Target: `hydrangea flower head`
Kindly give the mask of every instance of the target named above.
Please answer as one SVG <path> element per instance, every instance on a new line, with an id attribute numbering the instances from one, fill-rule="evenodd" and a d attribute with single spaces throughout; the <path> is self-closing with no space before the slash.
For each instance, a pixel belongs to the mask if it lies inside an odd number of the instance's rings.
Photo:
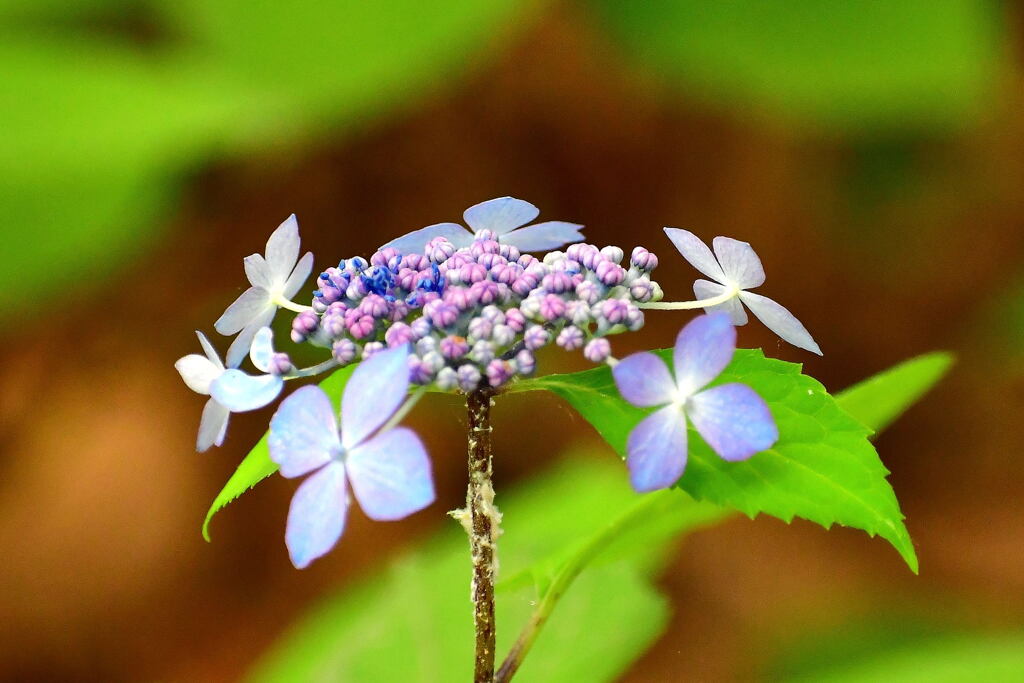
<path id="1" fill-rule="evenodd" d="M 695 281 L 693 289 L 697 299 L 709 299 L 729 292 L 733 296 L 723 303 L 707 307 L 707 311 L 726 311 L 735 325 L 745 325 L 748 319 L 743 304 L 747 306 L 762 323 L 784 340 L 793 345 L 820 355 L 821 350 L 808 331 L 790 311 L 770 298 L 748 291 L 765 283 L 765 274 L 760 259 L 749 243 L 722 236 L 713 239 L 714 254 L 694 233 L 676 228 L 664 228 L 665 232 L 676 248 L 691 265 L 715 282 L 699 279 Z"/>
<path id="2" fill-rule="evenodd" d="M 735 350 L 736 331 L 727 312 L 715 312 L 698 317 L 686 325 L 678 335 L 673 354 L 674 375 L 659 357 L 651 353 L 637 353 L 625 358 L 614 367 L 613 374 L 618 389 L 626 400 L 639 407 L 660 407 L 634 427 L 627 440 L 627 461 L 632 485 L 636 491 L 645 492 L 670 487 L 683 475 L 687 461 L 687 420 L 692 422 L 697 431 L 718 455 L 728 461 L 744 460 L 772 446 L 778 439 L 778 431 L 767 405 L 750 387 L 737 383 L 730 383 L 703 390 L 730 362 Z"/>
<path id="3" fill-rule="evenodd" d="M 550 221 L 526 226 L 540 214 L 539 209 L 527 201 L 509 197 L 501 197 L 477 204 L 465 210 L 463 217 L 469 229 L 455 223 L 440 223 L 417 230 L 386 244 L 380 249 L 393 248 L 404 254 L 424 252 L 428 243 L 439 237 L 445 238 L 456 248 L 470 247 L 476 237 L 488 237 L 503 244 L 515 247 L 523 252 L 544 251 L 582 240 L 581 225 L 559 221 Z"/>
<path id="4" fill-rule="evenodd" d="M 241 412 L 257 409 L 267 405 L 275 399 L 283 387 L 283 378 L 274 375 L 252 376 L 238 370 L 230 363 L 226 367 L 205 335 L 196 331 L 205 355 L 190 354 L 176 361 L 175 367 L 188 387 L 197 393 L 212 396 L 203 409 L 196 445 L 197 451 L 204 452 L 214 445 L 220 446 L 223 442 L 231 412 Z"/>
<path id="5" fill-rule="evenodd" d="M 215 323 L 215 329 L 223 335 L 228 336 L 239 333 L 227 352 L 228 365 L 237 366 L 248 353 L 256 331 L 270 324 L 279 306 L 288 304 L 309 276 L 313 265 L 313 255 L 309 251 L 299 260 L 300 241 L 296 217 L 294 213 L 274 231 L 267 241 L 265 255 L 253 254 L 243 260 L 246 275 L 252 286 L 240 295 L 225 311 Z"/>
<path id="6" fill-rule="evenodd" d="M 340 428 L 329 398 L 318 386 L 305 386 L 284 400 L 270 422 L 269 455 L 286 478 L 309 475 L 297 490 L 290 505 L 286 533 L 286 543 L 292 563 L 301 570 L 334 547 L 344 530 L 349 502 L 349 486 L 365 514 L 373 520 L 399 520 L 433 503 L 435 496 L 429 459 L 421 440 L 408 428 L 382 429 L 404 402 L 409 385 L 408 346 L 380 351 L 361 363 L 351 375 L 342 398 Z"/>

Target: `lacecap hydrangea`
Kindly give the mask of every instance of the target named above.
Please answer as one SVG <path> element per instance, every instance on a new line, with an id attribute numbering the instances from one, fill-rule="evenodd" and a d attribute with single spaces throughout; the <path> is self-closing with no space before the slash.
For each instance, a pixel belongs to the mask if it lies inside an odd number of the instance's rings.
<path id="1" fill-rule="evenodd" d="M 339 428 L 328 398 L 318 387 L 304 387 L 286 399 L 270 423 L 270 454 L 285 476 L 309 475 L 291 503 L 286 540 L 294 564 L 300 568 L 329 550 L 341 536 L 351 487 L 364 510 L 374 519 L 399 519 L 433 502 L 433 485 L 426 451 L 414 433 L 396 425 L 427 388 L 450 392 L 499 392 L 508 384 L 538 371 L 535 353 L 548 344 L 582 353 L 590 362 L 610 364 L 623 397 L 636 405 L 661 407 L 629 439 L 627 462 L 634 487 L 642 492 L 670 486 L 682 475 L 686 460 L 686 422 L 689 418 L 712 448 L 727 460 L 744 459 L 772 445 L 778 434 L 766 403 L 745 385 L 698 391 L 720 373 L 735 349 L 735 326 L 747 322 L 741 302 L 781 337 L 798 346 L 821 353 L 808 332 L 782 305 L 747 290 L 765 281 L 760 261 L 748 243 L 723 237 L 714 239 L 715 254 L 690 232 L 666 228 L 671 241 L 689 262 L 715 282 L 696 281 L 697 301 L 664 302 L 662 289 L 652 277 L 660 259 L 645 247 L 599 246 L 583 242 L 582 225 L 558 221 L 534 223 L 540 211 L 528 202 L 506 196 L 477 204 L 464 212 L 465 225 L 442 223 L 416 230 L 381 247 L 367 258 L 352 255 L 319 272 L 308 304 L 292 301 L 311 271 L 312 255 L 299 259 L 298 225 L 293 215 L 269 237 L 265 256 L 254 254 L 243 261 L 251 285 L 214 325 L 221 334 L 236 335 L 224 365 L 201 333 L 205 356 L 187 355 L 175 365 L 190 389 L 210 396 L 199 428 L 198 451 L 224 442 L 229 414 L 262 408 L 277 399 L 286 382 L 362 362 L 346 387 Z M 613 356 L 610 336 L 640 329 L 647 310 L 709 310 L 682 330 L 676 349 L 675 378 L 655 356 L 640 353 L 620 361 Z M 294 311 L 289 341 L 323 348 L 324 362 L 300 369 L 276 346 L 269 325 L 279 307 Z M 238 369 L 247 354 L 258 374 Z"/>

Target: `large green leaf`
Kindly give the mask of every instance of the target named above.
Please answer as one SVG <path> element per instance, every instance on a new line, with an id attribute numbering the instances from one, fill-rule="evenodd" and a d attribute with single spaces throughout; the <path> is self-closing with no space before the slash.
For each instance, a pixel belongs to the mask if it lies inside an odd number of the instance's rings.
<path id="1" fill-rule="evenodd" d="M 594 1 L 598 14 L 639 60 L 692 97 L 701 96 L 750 113 L 770 112 L 830 129 L 906 129 L 943 130 L 963 124 L 984 107 L 998 80 L 1005 37 L 997 4 L 986 0 L 900 0 L 896 3 L 876 0 L 788 0 L 784 2 L 755 2 L 731 0 L 648 0 L 644 2 Z"/>
<path id="2" fill-rule="evenodd" d="M 886 427 L 894 417 L 907 408 L 938 380 L 948 367 L 951 356 L 937 352 L 908 361 L 860 383 L 839 394 L 836 398 L 841 407 L 870 429 L 880 431 Z M 212 504 L 204 521 L 203 536 L 210 541 L 208 532 L 210 521 L 217 512 L 233 500 L 276 471 L 276 465 L 269 460 L 265 434 L 243 461 Z M 337 405 L 354 365 L 335 372 L 320 384 Z M 512 392 L 543 388 L 573 375 L 552 375 L 522 382 L 512 386 Z M 530 576 L 536 577 L 536 571 L 545 571 L 550 575 L 554 570 L 550 566 L 545 569 L 532 570 Z M 902 376 L 909 381 L 905 384 L 897 380 Z M 740 355 L 761 352 L 739 351 Z M 658 533 L 649 528 L 647 532 Z M 628 411 L 631 406 L 622 406 Z"/>
<path id="3" fill-rule="evenodd" d="M 933 352 L 903 362 L 844 390 L 836 399 L 841 408 L 874 431 L 882 431 L 931 388 L 947 373 L 953 362 L 952 354 L 945 352 Z"/>
<path id="4" fill-rule="evenodd" d="M 277 472 L 278 466 L 269 458 L 268 433 L 264 435 L 243 460 L 212 503 L 205 518 L 202 529 L 203 536 L 209 542 L 209 525 L 214 515 L 221 509 L 264 479 Z M 336 411 L 340 410 L 341 397 L 349 379 L 358 364 L 353 364 L 334 372 L 318 384 L 332 400 Z"/>
<path id="5" fill-rule="evenodd" d="M 328 680 L 341 681 L 455 681 L 472 679 L 473 630 L 468 591 L 470 568 L 466 536 L 452 525 L 429 544 L 400 558 L 384 573 L 328 598 L 289 632 L 255 669 L 251 679 L 259 682 Z M 668 604 L 652 587 L 649 577 L 665 547 L 666 535 L 657 542 L 634 544 L 579 577 L 576 589 L 566 595 L 521 669 L 520 680 L 544 682 L 613 680 L 654 641 L 667 622 Z M 610 523 L 642 498 L 631 491 L 619 465 L 608 462 L 572 459 L 511 493 L 498 495 L 506 530 L 499 543 L 502 575 L 515 575 Z M 538 595 L 527 585 L 518 591 L 506 590 L 497 595 L 498 655 L 506 651 L 533 610 Z M 689 513 L 695 526 L 707 522 L 711 506 L 697 504 L 678 491 L 675 515 L 690 505 L 699 510 Z M 673 537 L 683 533 L 688 527 L 677 525 Z M 344 538 L 336 552 L 344 552 Z"/>
<path id="6" fill-rule="evenodd" d="M 780 432 L 779 443 L 745 462 L 729 463 L 716 456 L 691 427 L 688 466 L 678 486 L 698 499 L 732 507 L 752 517 L 763 512 L 788 522 L 798 516 L 828 527 L 835 523 L 862 529 L 872 535 L 879 534 L 895 547 L 913 571 L 917 572 L 917 558 L 897 501 L 886 477 L 888 473 L 867 437 L 871 431 L 842 410 L 819 382 L 801 373 L 798 365 L 765 358 L 760 350 L 738 350 L 731 364 L 714 383 L 741 382 L 750 386 L 767 401 Z M 624 457 L 628 433 L 649 411 L 634 407 L 619 396 L 610 369 L 605 367 L 567 375 L 552 375 L 516 383 L 511 391 L 549 390 L 566 400 Z M 668 362 L 671 350 L 658 351 Z"/>

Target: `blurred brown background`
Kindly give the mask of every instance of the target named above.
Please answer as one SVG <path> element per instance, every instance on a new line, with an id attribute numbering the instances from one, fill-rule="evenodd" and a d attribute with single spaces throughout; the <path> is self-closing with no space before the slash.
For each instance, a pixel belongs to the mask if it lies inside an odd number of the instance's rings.
<path id="1" fill-rule="evenodd" d="M 707 240 L 720 233 L 753 242 L 769 273 L 763 292 L 787 305 L 813 333 L 826 354 L 820 359 L 783 345 L 759 324 L 742 329 L 741 343 L 796 362 L 834 391 L 922 351 L 950 348 L 959 358 L 953 374 L 878 441 L 921 559 L 921 576 L 912 576 L 886 544 L 858 532 L 769 519 L 737 520 L 693 537 L 660 580 L 676 608 L 669 631 L 624 680 L 733 680 L 770 676 L 774 654 L 804 634 L 898 613 L 912 623 L 986 630 L 1024 627 L 1024 458 L 1024 356 L 1020 350 L 1024 323 L 1024 55 L 1019 4 L 989 4 L 998 31 L 997 70 L 968 120 L 949 129 L 918 131 L 911 124 L 844 130 L 780 111 L 756 95 L 724 101 L 660 77 L 609 35 L 597 12 L 583 3 L 538 4 L 495 29 L 456 71 L 417 86 L 401 103 L 345 126 L 325 125 L 295 136 L 285 115 L 242 153 L 207 153 L 177 171 L 179 190 L 159 211 L 160 232 L 98 273 L 88 269 L 90 255 L 51 267 L 42 296 L 26 291 L 19 307 L 1 320 L 4 351 L 0 409 L 0 677 L 11 680 L 235 680 L 323 590 L 371 572 L 402 546 L 448 522 L 441 512 L 459 505 L 464 485 L 461 408 L 455 399 L 424 402 L 411 416 L 434 456 L 440 496 L 435 507 L 400 524 L 370 525 L 357 514 L 340 551 L 300 573 L 290 567 L 282 539 L 292 483 L 273 477 L 216 517 L 209 545 L 198 534 L 207 506 L 264 428 L 270 411 L 234 417 L 226 446 L 199 456 L 192 449 L 202 401 L 183 386 L 172 367 L 243 287 L 241 257 L 261 249 L 268 233 L 292 211 L 319 267 L 426 224 L 456 219 L 469 204 L 506 194 L 529 199 L 549 218 L 581 222 L 595 244 L 644 245 L 661 256 L 658 278 L 668 295 L 686 296 L 695 273 L 675 254 L 659 229 L 666 224 L 689 228 Z M 498 487 L 522 478 L 573 442 L 593 436 L 588 426 L 551 398 L 497 407 L 497 434 L 517 434 L 516 445 L 498 447 Z M 115 5 L 93 15 L 73 14 L 62 35 L 115 35 L 133 41 L 182 40 L 156 14 Z M 673 313 L 652 313 L 644 332 L 619 344 L 666 346 L 681 322 Z M 53 24 L 53 16 L 14 15 L 4 30 L 22 36 Z M 5 229 L 19 245 L 43 228 L 21 222 Z M 579 360 L 550 355 L 544 372 L 583 367 Z"/>

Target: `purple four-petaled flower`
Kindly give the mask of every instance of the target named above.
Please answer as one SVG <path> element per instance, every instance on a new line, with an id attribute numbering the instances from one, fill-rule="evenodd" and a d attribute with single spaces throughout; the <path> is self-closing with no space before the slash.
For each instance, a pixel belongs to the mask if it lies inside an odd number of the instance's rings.
<path id="1" fill-rule="evenodd" d="M 728 365 L 735 351 L 736 331 L 727 312 L 716 312 L 698 317 L 686 325 L 678 335 L 673 354 L 674 377 L 665 363 L 653 353 L 638 353 L 625 358 L 614 367 L 613 376 L 621 394 L 629 402 L 640 407 L 660 407 L 637 425 L 629 435 L 627 445 L 627 462 L 633 489 L 644 492 L 670 487 L 682 477 L 687 461 L 687 420 L 692 422 L 697 431 L 718 455 L 729 461 L 743 460 L 772 446 L 778 439 L 778 430 L 766 403 L 748 386 L 736 382 L 701 390 Z"/>
<path id="2" fill-rule="evenodd" d="M 408 346 L 378 352 L 355 368 L 342 397 L 340 429 L 328 396 L 318 386 L 304 386 L 284 400 L 270 422 L 269 455 L 286 478 L 308 475 L 291 500 L 285 539 L 292 563 L 301 570 L 334 547 L 344 529 L 351 488 L 365 514 L 373 520 L 398 520 L 433 503 L 435 496 L 429 459 L 421 441 L 411 429 L 384 427 L 405 401 L 409 385 Z"/>

